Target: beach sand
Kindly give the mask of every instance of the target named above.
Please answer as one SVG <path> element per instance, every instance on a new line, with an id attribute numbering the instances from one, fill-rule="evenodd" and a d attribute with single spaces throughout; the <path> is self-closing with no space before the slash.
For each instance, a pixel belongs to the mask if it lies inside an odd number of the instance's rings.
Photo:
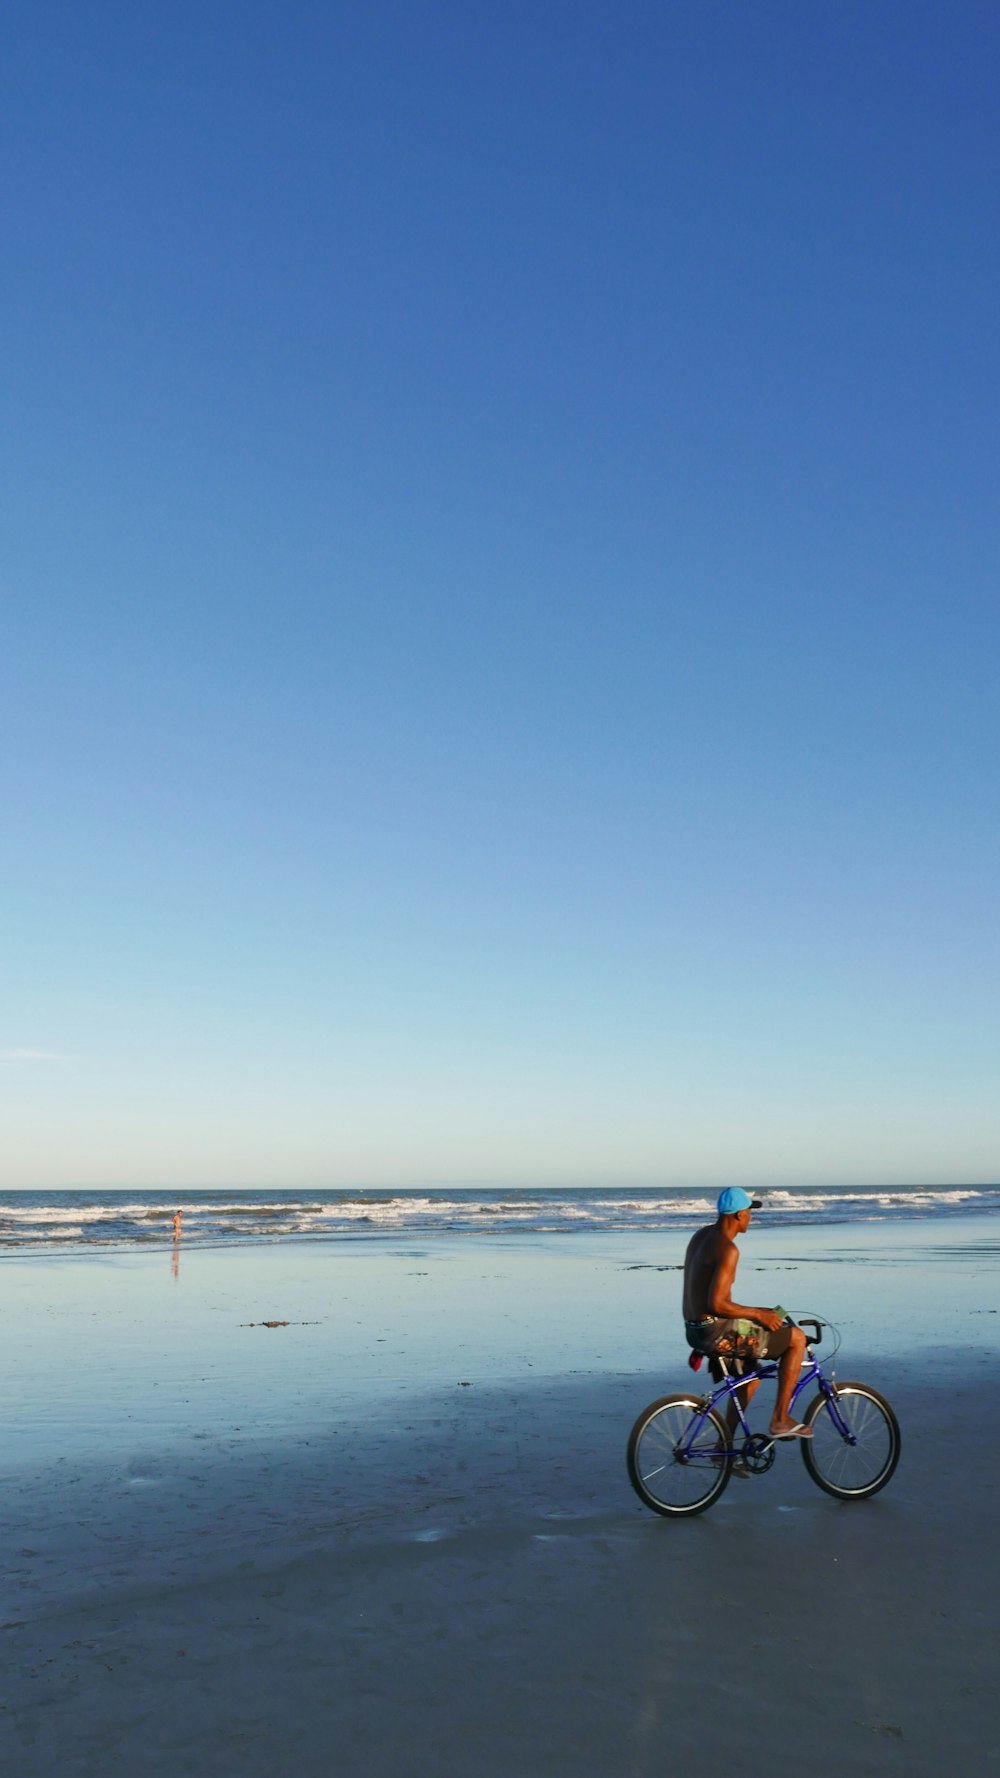
<path id="1" fill-rule="evenodd" d="M 745 1297 L 834 1314 L 845 1330 L 837 1375 L 870 1380 L 894 1401 L 903 1428 L 904 1452 L 893 1482 L 872 1502 L 842 1505 L 814 1487 L 795 1448 L 782 1449 L 769 1475 L 731 1484 L 717 1506 L 693 1521 L 665 1522 L 646 1511 L 628 1488 L 623 1453 L 632 1419 L 648 1399 L 691 1382 L 677 1330 L 680 1235 L 338 1244 L 184 1254 L 176 1279 L 163 1256 L 19 1258 L 4 1265 L 7 1568 L 3 1607 L 2 1770 L 13 1775 L 329 1774 L 635 1775 L 718 1765 L 772 1773 L 991 1771 L 1000 1764 L 993 1672 L 997 1535 L 992 1510 L 997 1443 L 989 1405 L 998 1347 L 994 1229 L 917 1224 L 902 1230 L 775 1231 L 744 1240 Z"/>

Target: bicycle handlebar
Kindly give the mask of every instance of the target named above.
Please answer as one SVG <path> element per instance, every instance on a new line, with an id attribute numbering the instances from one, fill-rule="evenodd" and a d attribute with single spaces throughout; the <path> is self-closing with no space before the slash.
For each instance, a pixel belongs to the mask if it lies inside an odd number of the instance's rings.
<path id="1" fill-rule="evenodd" d="M 816 1317 L 800 1317 L 798 1323 L 807 1334 L 809 1344 L 813 1345 L 821 1343 L 824 1324 Z M 808 1331 L 812 1329 L 812 1334 Z"/>

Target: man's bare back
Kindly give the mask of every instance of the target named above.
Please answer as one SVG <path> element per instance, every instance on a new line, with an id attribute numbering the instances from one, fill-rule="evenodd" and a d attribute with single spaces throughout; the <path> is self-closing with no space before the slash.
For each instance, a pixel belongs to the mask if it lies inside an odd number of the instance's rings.
<path id="1" fill-rule="evenodd" d="M 724 1247 L 735 1247 L 735 1243 L 725 1235 L 719 1222 L 698 1230 L 692 1238 L 686 1251 L 684 1276 L 683 1311 L 685 1321 L 695 1321 L 714 1313 L 710 1303 L 712 1285 L 724 1255 Z"/>

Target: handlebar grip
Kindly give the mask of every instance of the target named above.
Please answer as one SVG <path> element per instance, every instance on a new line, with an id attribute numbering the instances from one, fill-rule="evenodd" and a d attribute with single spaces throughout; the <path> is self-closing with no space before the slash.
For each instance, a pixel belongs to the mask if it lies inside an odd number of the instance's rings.
<path id="1" fill-rule="evenodd" d="M 807 1334 L 809 1344 L 819 1344 L 822 1338 L 823 1324 L 818 1319 L 811 1317 L 799 1318 L 799 1324 Z"/>

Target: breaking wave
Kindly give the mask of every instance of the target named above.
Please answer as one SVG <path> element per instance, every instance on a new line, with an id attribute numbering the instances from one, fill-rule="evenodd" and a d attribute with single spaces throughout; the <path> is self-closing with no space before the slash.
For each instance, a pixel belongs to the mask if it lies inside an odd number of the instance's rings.
<path id="1" fill-rule="evenodd" d="M 377 1191 L 117 1192 L 13 1192 L 0 1202 L 0 1249 L 47 1246 L 143 1246 L 171 1241 L 174 1211 L 182 1209 L 184 1244 L 213 1245 L 296 1239 L 371 1238 L 394 1234 L 492 1234 L 510 1230 L 545 1233 L 591 1230 L 669 1229 L 692 1226 L 714 1215 L 714 1193 L 681 1187 L 619 1190 L 592 1188 L 527 1191 L 464 1189 Z M 949 1218 L 1000 1211 L 1000 1186 L 760 1188 L 768 1224 L 843 1223 L 922 1218 Z"/>

